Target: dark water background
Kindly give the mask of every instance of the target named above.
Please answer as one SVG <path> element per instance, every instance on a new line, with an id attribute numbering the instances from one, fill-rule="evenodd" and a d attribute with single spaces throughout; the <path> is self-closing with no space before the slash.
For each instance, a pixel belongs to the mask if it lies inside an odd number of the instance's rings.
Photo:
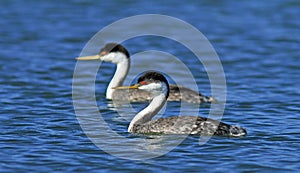
<path id="1" fill-rule="evenodd" d="M 242 171 L 249 172 L 295 172 L 300 170 L 300 117 L 300 64 L 299 60 L 300 50 L 300 2 L 295 0 L 279 1 L 221 1 L 186 1 L 163 2 L 157 1 L 107 1 L 103 2 L 74 0 L 70 1 L 19 1 L 1 0 L 0 5 L 0 37 L 0 82 L 1 106 L 0 117 L 0 172 L 129 172 L 133 171 L 146 172 L 168 171 L 173 172 L 193 171 L 198 172 L 219 172 L 223 171 L 238 172 Z M 72 103 L 72 79 L 77 57 L 86 43 L 94 34 L 107 25 L 122 18 L 145 13 L 153 13 L 169 15 L 184 20 L 197 28 L 209 39 L 221 59 L 227 80 L 227 102 L 223 121 L 241 125 L 247 129 L 249 134 L 243 138 L 235 138 L 213 137 L 206 145 L 199 146 L 198 137 L 189 137 L 173 150 L 165 155 L 145 161 L 134 161 L 122 159 L 106 153 L 93 144 L 85 135 L 76 118 Z M 179 49 L 172 48 L 166 40 L 139 38 L 130 42 L 126 45 L 130 51 L 135 52 L 145 47 L 170 52 L 181 57 L 186 55 Z M 117 113 L 110 109 L 104 97 L 105 86 L 112 74 L 113 64 L 106 64 L 104 72 L 99 74 L 97 98 L 99 106 L 106 117 L 114 117 Z M 204 74 L 199 74 L 194 76 L 199 82 L 199 87 L 204 94 L 210 95 L 209 83 Z M 113 118 L 107 118 L 113 129 L 126 130 L 127 123 L 123 122 L 114 126 L 115 122 Z M 176 112 L 179 106 L 173 103 L 166 107 L 169 112 Z M 203 106 L 204 111 L 208 111 L 208 107 Z M 192 66 L 193 62 L 185 61 Z"/>

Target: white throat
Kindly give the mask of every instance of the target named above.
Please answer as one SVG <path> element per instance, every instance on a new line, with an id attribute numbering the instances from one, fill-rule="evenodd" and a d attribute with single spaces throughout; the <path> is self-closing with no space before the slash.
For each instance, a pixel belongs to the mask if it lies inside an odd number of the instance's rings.
<path id="1" fill-rule="evenodd" d="M 163 84 L 162 86 L 162 90 L 159 94 L 155 96 L 148 106 L 138 113 L 132 120 L 128 128 L 128 132 L 134 132 L 134 128 L 133 130 L 135 124 L 142 124 L 151 121 L 152 118 L 159 112 L 166 102 L 167 98 L 166 99 L 166 94 L 168 89 L 166 85 Z"/>
<path id="2" fill-rule="evenodd" d="M 103 61 L 111 62 L 116 64 L 117 66 L 115 73 L 108 86 L 106 92 L 106 98 L 108 99 L 112 99 L 112 95 L 114 91 L 115 90 L 111 88 L 117 87 L 122 85 L 128 73 L 130 66 L 130 59 L 128 58 L 122 53 L 116 52 L 118 53 L 111 53 L 103 57 Z"/>

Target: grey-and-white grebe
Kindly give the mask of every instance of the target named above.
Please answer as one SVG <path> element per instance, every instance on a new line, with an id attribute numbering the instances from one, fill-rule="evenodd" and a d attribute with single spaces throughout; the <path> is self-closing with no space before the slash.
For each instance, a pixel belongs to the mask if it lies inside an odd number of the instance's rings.
<path id="1" fill-rule="evenodd" d="M 125 47 L 120 44 L 114 43 L 108 43 L 103 47 L 98 55 L 86 56 L 82 57 L 78 57 L 77 60 L 99 60 L 116 64 L 117 66 L 115 73 L 108 86 L 106 92 L 106 98 L 114 100 L 128 100 L 133 102 L 136 101 L 148 101 L 153 98 L 152 94 L 146 91 L 136 90 L 131 90 L 130 93 L 119 90 L 112 89 L 115 87 L 121 86 L 127 75 L 130 67 L 130 57 L 129 53 Z M 216 101 L 213 97 L 205 96 L 197 92 L 185 87 L 170 84 L 170 92 L 169 96 L 168 101 L 182 101 L 192 103 L 214 102 Z"/>
<path id="2" fill-rule="evenodd" d="M 161 109 L 165 103 L 169 95 L 169 85 L 167 80 L 161 73 L 150 71 L 145 73 L 138 79 L 138 83 L 132 86 L 122 86 L 114 88 L 118 90 L 125 89 L 137 89 L 149 92 L 153 94 L 153 98 L 149 105 L 137 114 L 132 120 L 128 128 L 128 132 L 132 133 L 153 134 L 182 134 L 205 135 L 215 135 L 230 136 L 237 137 L 246 135 L 246 130 L 240 127 L 236 126 L 229 125 L 219 121 L 207 118 L 196 116 L 174 116 L 165 118 L 161 118 L 153 120 L 152 119 Z"/>

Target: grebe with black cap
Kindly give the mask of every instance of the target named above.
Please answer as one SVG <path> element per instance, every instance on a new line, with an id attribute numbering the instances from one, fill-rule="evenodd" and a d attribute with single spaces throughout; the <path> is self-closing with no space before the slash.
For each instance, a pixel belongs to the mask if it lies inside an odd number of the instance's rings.
<path id="1" fill-rule="evenodd" d="M 240 127 L 236 126 L 229 125 L 225 123 L 215 120 L 208 118 L 196 116 L 174 116 L 165 118 L 161 118 L 153 120 L 152 119 L 160 110 L 164 105 L 169 95 L 169 85 L 167 80 L 162 74 L 153 71 L 149 71 L 142 75 L 138 80 L 137 84 L 130 86 L 121 86 L 113 88 L 117 90 L 128 89 L 137 89 L 151 93 L 153 94 L 153 98 L 149 105 L 137 114 L 132 120 L 128 128 L 128 132 L 132 133 L 151 134 L 181 134 L 204 135 L 211 135 L 228 136 L 237 137 L 244 136 L 247 134 L 246 130 Z"/>
<path id="2" fill-rule="evenodd" d="M 106 62 L 110 62 L 116 64 L 117 66 L 115 73 L 108 86 L 106 92 L 106 99 L 131 101 L 133 102 L 138 101 L 142 102 L 143 101 L 148 101 L 153 98 L 152 94 L 146 91 L 136 90 L 132 90 L 128 92 L 124 92 L 119 90 L 112 89 L 122 85 L 128 73 L 130 66 L 130 56 L 128 51 L 125 47 L 120 44 L 114 43 L 107 43 L 101 50 L 99 54 L 90 56 L 78 57 L 77 60 L 100 60 Z M 170 84 L 168 101 L 182 101 L 192 103 L 202 103 L 207 102 L 205 103 L 217 102 L 214 98 L 207 96 L 202 95 L 202 94 L 185 87 L 176 85 Z"/>

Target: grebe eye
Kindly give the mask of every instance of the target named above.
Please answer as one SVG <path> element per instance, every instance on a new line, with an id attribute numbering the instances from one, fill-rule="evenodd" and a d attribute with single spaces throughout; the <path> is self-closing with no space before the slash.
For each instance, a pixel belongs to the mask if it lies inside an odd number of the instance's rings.
<path id="1" fill-rule="evenodd" d="M 144 81 L 141 81 L 140 84 L 145 85 L 148 83 Z"/>

